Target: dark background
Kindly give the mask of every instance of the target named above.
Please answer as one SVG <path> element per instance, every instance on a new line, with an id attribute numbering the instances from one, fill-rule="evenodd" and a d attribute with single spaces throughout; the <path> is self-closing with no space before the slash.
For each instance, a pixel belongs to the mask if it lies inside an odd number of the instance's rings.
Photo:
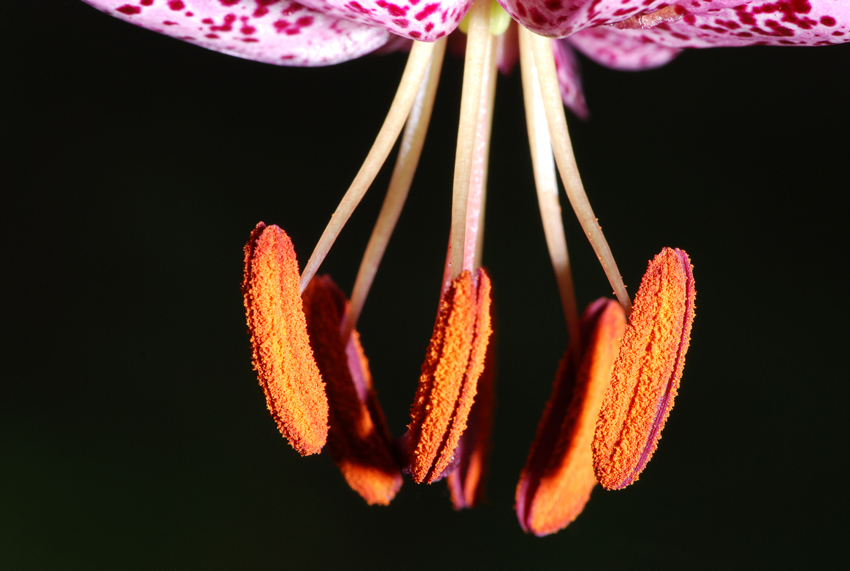
<path id="1" fill-rule="evenodd" d="M 277 68 L 213 53 L 127 25 L 74 0 L 4 3 L 3 95 L 3 349 L 0 406 L 0 566 L 4 569 L 112 569 L 549 568 L 829 568 L 846 559 L 847 514 L 846 205 L 850 116 L 850 47 L 727 49 L 688 52 L 662 70 L 620 73 L 583 61 L 590 122 L 570 121 L 577 157 L 589 195 L 633 293 L 649 259 L 665 245 L 687 249 L 696 268 L 697 317 L 682 387 L 658 453 L 637 484 L 622 492 L 596 491 L 584 514 L 566 530 L 543 540 L 522 534 L 513 511 L 513 491 L 567 338 L 534 199 L 518 72 L 500 79 L 493 136 L 485 261 L 494 281 L 499 327 L 498 401 L 489 506 L 453 513 L 444 484 L 417 486 L 408 480 L 390 508 L 370 508 L 346 486 L 327 455 L 301 459 L 276 432 L 252 370 L 239 288 L 243 244 L 259 219 L 289 231 L 303 264 L 381 124 L 404 64 L 404 55 L 367 57 L 328 69 Z M 361 321 L 362 337 L 393 433 L 403 431 L 433 320 L 447 235 L 461 62 L 452 58 L 445 67 L 434 119 L 411 197 Z M 389 177 L 384 171 L 323 267 L 348 291 Z M 570 212 L 565 215 L 582 306 L 610 290 Z"/>

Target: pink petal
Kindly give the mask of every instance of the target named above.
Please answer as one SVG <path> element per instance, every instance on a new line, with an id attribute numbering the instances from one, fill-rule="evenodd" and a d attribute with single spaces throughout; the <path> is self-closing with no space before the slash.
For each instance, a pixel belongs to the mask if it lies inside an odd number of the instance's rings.
<path id="1" fill-rule="evenodd" d="M 557 75 L 561 96 L 565 106 L 581 119 L 587 119 L 589 114 L 583 92 L 578 61 L 572 49 L 566 41 L 552 40 L 553 51 L 554 55 Z"/>
<path id="2" fill-rule="evenodd" d="M 566 40 L 583 54 L 597 63 L 614 69 L 635 71 L 656 68 L 668 63 L 680 53 L 680 49 L 672 48 L 649 41 L 643 40 L 629 30 L 621 30 L 608 26 L 602 26 L 584 30 L 572 35 Z"/>
<path id="3" fill-rule="evenodd" d="M 472 6 L 472 0 L 304 0 L 303 3 L 325 14 L 382 28 L 401 36 L 415 40 L 432 42 L 448 34 L 454 30 Z"/>
<path id="4" fill-rule="evenodd" d="M 663 22 L 679 20 L 685 13 L 700 14 L 750 4 L 750 0 L 498 0 L 508 13 L 521 24 L 530 30 L 543 36 L 562 38 L 584 29 L 628 21 L 632 23 L 626 27 L 637 27 L 646 28 Z M 777 4 L 789 4 L 807 1 L 805 0 L 780 0 Z M 838 3 L 842 0 L 810 0 Z M 764 3 L 760 0 L 755 3 Z"/>
<path id="5" fill-rule="evenodd" d="M 511 21 L 505 32 L 499 38 L 497 46 L 498 69 L 502 74 L 507 75 L 511 73 L 519 59 L 518 29 L 516 22 Z"/>
<path id="6" fill-rule="evenodd" d="M 742 5 L 700 14 L 686 13 L 680 21 L 664 23 L 650 29 L 624 31 L 641 41 L 652 41 L 674 48 L 759 45 L 824 45 L 850 42 L 850 3 L 843 0 L 785 0 L 777 1 L 755 0 Z"/>
<path id="7" fill-rule="evenodd" d="M 619 22 L 638 15 L 656 11 L 675 3 L 668 0 L 498 0 L 499 4 L 517 21 L 531 31 L 544 36 L 562 38 L 585 28 Z M 746 0 L 738 0 L 739 4 Z"/>
<path id="8" fill-rule="evenodd" d="M 371 52 L 387 42 L 389 35 L 385 30 L 339 19 L 321 13 L 289 0 L 83 0 L 104 12 L 134 24 L 213 50 L 248 59 L 281 65 L 300 66 L 329 65 L 356 58 Z"/>

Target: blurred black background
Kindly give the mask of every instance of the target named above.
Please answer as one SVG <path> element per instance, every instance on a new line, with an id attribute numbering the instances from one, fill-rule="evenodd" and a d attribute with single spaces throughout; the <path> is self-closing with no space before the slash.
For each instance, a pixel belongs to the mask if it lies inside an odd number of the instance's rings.
<path id="1" fill-rule="evenodd" d="M 522 534 L 513 511 L 513 490 L 567 339 L 534 198 L 518 72 L 500 79 L 493 136 L 485 261 L 494 281 L 499 327 L 498 404 L 488 506 L 462 513 L 452 512 L 445 485 L 417 486 L 408 480 L 390 508 L 370 508 L 348 488 L 327 456 L 300 458 L 277 433 L 252 370 L 239 286 L 243 245 L 256 221 L 281 224 L 291 236 L 303 264 L 381 125 L 406 57 L 373 56 L 326 69 L 278 68 L 209 52 L 112 19 L 75 0 L 4 4 L 3 341 L 0 411 L 0 566 L 4 569 L 217 569 L 444 568 L 836 568 L 847 555 L 847 416 L 845 223 L 850 122 L 850 46 L 819 48 L 749 48 L 689 52 L 661 70 L 622 74 L 582 61 L 591 121 L 570 121 L 577 157 L 588 193 L 632 293 L 649 259 L 664 246 L 683 247 L 696 265 L 697 317 L 682 388 L 658 452 L 637 484 L 622 492 L 596 490 L 583 516 L 559 534 L 541 539 Z M 403 432 L 433 320 L 447 238 L 461 62 L 454 57 L 445 66 L 434 118 L 412 193 L 359 327 L 393 433 Z M 322 268 L 349 292 L 389 177 L 386 167 Z M 570 212 L 565 214 L 581 305 L 611 290 Z"/>

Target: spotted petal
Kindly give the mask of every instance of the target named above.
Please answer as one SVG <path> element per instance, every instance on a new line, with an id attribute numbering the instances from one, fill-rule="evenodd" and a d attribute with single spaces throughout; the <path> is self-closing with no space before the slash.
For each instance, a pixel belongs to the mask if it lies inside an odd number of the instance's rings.
<path id="1" fill-rule="evenodd" d="M 644 40 L 630 31 L 617 29 L 610 26 L 602 26 L 581 31 L 560 42 L 568 42 L 580 52 L 597 63 L 613 69 L 635 71 L 655 68 L 666 64 L 676 57 L 681 50 L 657 43 Z"/>
<path id="2" fill-rule="evenodd" d="M 339 19 L 288 0 L 83 0 L 104 12 L 134 24 L 213 50 L 248 59 L 281 65 L 300 66 L 318 66 L 335 64 L 362 56 L 382 46 L 388 41 L 389 35 L 384 29 Z"/>
<path id="3" fill-rule="evenodd" d="M 382 28 L 390 32 L 410 39 L 430 42 L 438 40 L 454 30 L 472 6 L 472 0 L 302 0 L 303 3 L 325 14 Z"/>
<path id="4" fill-rule="evenodd" d="M 583 91 L 578 59 L 571 47 L 564 40 L 552 40 L 553 52 L 555 60 L 557 76 L 562 99 L 566 107 L 582 119 L 587 119 L 589 115 Z"/>
<path id="5" fill-rule="evenodd" d="M 671 4 L 669 1 L 661 0 L 498 0 L 499 4 L 517 21 L 531 31 L 544 36 L 562 38 L 585 28 L 618 22 L 637 15 L 656 11 Z"/>
<path id="6" fill-rule="evenodd" d="M 850 3 L 845 0 L 787 0 L 777 1 L 755 0 L 745 4 L 699 14 L 687 13 L 678 21 L 664 23 L 645 30 L 636 29 L 623 31 L 641 41 L 652 41 L 674 48 L 761 45 L 805 45 L 810 46 L 843 43 L 850 41 Z"/>
<path id="7" fill-rule="evenodd" d="M 702 14 L 711 11 L 749 3 L 748 0 L 680 0 L 676 1 L 664 0 L 498 0 L 508 13 L 523 26 L 540 35 L 559 38 L 565 37 L 587 28 L 618 23 L 628 20 L 635 21 L 646 19 L 640 27 L 646 27 L 665 21 L 680 19 L 685 13 Z M 787 3 L 806 0 L 783 0 L 778 3 Z"/>

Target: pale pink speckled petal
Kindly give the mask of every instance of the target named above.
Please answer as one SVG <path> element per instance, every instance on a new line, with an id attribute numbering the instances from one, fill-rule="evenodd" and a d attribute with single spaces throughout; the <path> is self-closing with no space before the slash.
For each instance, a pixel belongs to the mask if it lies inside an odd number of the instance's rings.
<path id="1" fill-rule="evenodd" d="M 579 63 L 572 49 L 565 40 L 552 40 L 553 51 L 554 55 L 557 75 L 561 96 L 565 106 L 581 119 L 587 119 L 589 115 L 582 87 Z"/>
<path id="2" fill-rule="evenodd" d="M 641 39 L 627 30 L 619 30 L 608 25 L 584 30 L 570 36 L 566 41 L 583 54 L 597 63 L 613 69 L 638 71 L 659 67 L 669 62 L 679 54 L 681 50 Z"/>
<path id="3" fill-rule="evenodd" d="M 293 66 L 318 66 L 335 64 L 362 56 L 384 45 L 389 40 L 389 34 L 383 29 L 352 22 L 326 15 L 289 0 L 83 0 L 101 11 L 129 22 L 209 49 L 261 62 Z"/>
<path id="4" fill-rule="evenodd" d="M 517 21 L 531 31 L 547 37 L 561 38 L 590 27 L 618 22 L 634 16 L 654 11 L 675 3 L 668 0 L 498 0 L 499 4 Z"/>
<path id="5" fill-rule="evenodd" d="M 565 37 L 584 29 L 627 21 L 634 27 L 647 27 L 663 22 L 680 19 L 685 13 L 700 14 L 744 4 L 750 4 L 749 0 L 498 0 L 508 13 L 523 26 L 540 35 L 559 38 Z M 780 0 L 777 4 L 789 4 L 806 0 Z M 827 2 L 838 2 L 844 0 L 819 0 Z"/>
<path id="6" fill-rule="evenodd" d="M 812 46 L 845 43 L 850 41 L 850 3 L 846 0 L 787 0 L 777 1 L 755 0 L 740 5 L 700 14 L 690 13 L 684 14 L 681 20 L 663 23 L 649 29 L 623 30 L 640 41 L 652 41 L 675 48 L 697 48 L 727 46 L 766 45 L 799 45 Z"/>
<path id="7" fill-rule="evenodd" d="M 445 36 L 454 30 L 472 6 L 472 0 L 303 0 L 304 4 L 322 13 L 352 21 L 379 27 L 401 36 L 415 40 L 433 42 Z"/>

